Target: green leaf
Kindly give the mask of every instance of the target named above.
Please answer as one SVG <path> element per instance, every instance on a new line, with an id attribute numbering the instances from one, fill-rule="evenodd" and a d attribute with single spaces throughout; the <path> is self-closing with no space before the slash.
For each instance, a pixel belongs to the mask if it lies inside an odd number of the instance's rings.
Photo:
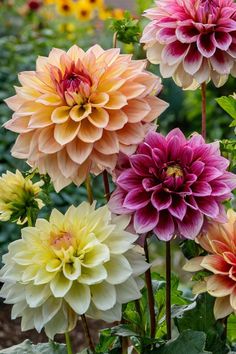
<path id="1" fill-rule="evenodd" d="M 195 241 L 191 240 L 186 240 L 182 242 L 181 241 L 180 246 L 184 255 L 187 259 L 191 259 L 191 258 L 199 256 L 203 251 L 203 250 Z"/>
<path id="2" fill-rule="evenodd" d="M 112 334 L 112 329 L 108 328 L 110 329 L 105 329 L 100 332 L 99 341 L 99 342 L 96 347 L 96 353 L 102 353 L 100 354 L 111 353 L 109 352 L 113 349 L 117 349 L 115 348 L 120 347 L 120 343 L 119 338 L 115 335 Z"/>
<path id="3" fill-rule="evenodd" d="M 138 334 L 130 329 L 129 325 L 121 324 L 123 325 L 120 325 L 116 326 L 111 329 L 111 334 L 116 335 L 123 337 L 138 336 Z"/>
<path id="4" fill-rule="evenodd" d="M 11 347 L 0 351 L 1 354 L 42 354 L 67 354 L 67 349 L 65 344 L 61 344 L 52 342 L 46 343 L 42 343 L 35 345 L 29 340 L 26 340 L 20 344 Z"/>
<path id="5" fill-rule="evenodd" d="M 162 354 L 171 354 L 175 353 L 182 354 L 206 354 L 206 353 L 210 354 L 212 352 L 208 352 L 203 349 L 205 349 L 206 337 L 205 333 L 196 331 L 188 330 L 186 330 L 180 334 L 178 338 L 174 340 L 169 342 L 163 346 L 156 350 L 151 352 L 151 353 Z"/>
<path id="6" fill-rule="evenodd" d="M 138 43 L 141 32 L 138 20 L 132 18 L 130 13 L 127 10 L 124 15 L 124 19 L 118 20 L 113 20 L 112 22 L 111 29 L 115 32 L 113 33 L 117 33 L 117 39 L 122 42 L 127 44 L 134 43 Z"/>
<path id="7" fill-rule="evenodd" d="M 231 314 L 228 318 L 227 323 L 227 335 L 228 339 L 232 342 L 236 342 L 236 316 L 235 314 Z"/>
<path id="8" fill-rule="evenodd" d="M 219 105 L 235 120 L 236 118 L 236 99 L 234 97 L 230 96 L 223 96 L 217 99 L 216 100 Z"/>
<path id="9" fill-rule="evenodd" d="M 194 330 L 196 331 L 205 332 L 207 337 L 206 342 L 206 349 L 213 352 L 215 354 L 223 354 L 228 353 L 228 347 L 226 344 L 226 339 L 224 336 L 224 329 L 223 325 L 220 321 L 216 321 L 214 317 L 213 310 L 215 299 L 206 293 L 200 295 L 197 299 L 197 303 L 196 307 L 189 311 L 185 311 L 181 317 L 175 317 L 175 323 L 180 333 L 188 329 Z"/>

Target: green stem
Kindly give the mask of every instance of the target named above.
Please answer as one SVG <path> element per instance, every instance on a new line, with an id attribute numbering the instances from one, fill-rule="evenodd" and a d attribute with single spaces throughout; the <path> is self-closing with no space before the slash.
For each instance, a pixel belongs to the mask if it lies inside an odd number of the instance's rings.
<path id="1" fill-rule="evenodd" d="M 166 241 L 166 317 L 167 335 L 167 339 L 171 339 L 172 334 L 171 333 L 171 245 L 169 240 L 167 243 Z"/>
<path id="2" fill-rule="evenodd" d="M 31 209 L 29 208 L 27 208 L 27 218 L 28 226 L 31 227 L 33 226 L 33 223 L 31 215 Z"/>
<path id="3" fill-rule="evenodd" d="M 150 318 L 150 334 L 151 338 L 155 338 L 156 327 L 155 308 L 155 302 L 154 297 L 152 283 L 150 267 L 145 273 L 145 277 L 147 289 L 148 297 L 149 310 Z M 144 246 L 144 250 L 147 262 L 149 263 L 149 254 L 148 249 L 147 238 L 145 238 Z"/>
<path id="4" fill-rule="evenodd" d="M 67 354 L 73 354 L 71 342 L 70 337 L 68 332 L 66 332 L 65 335 L 67 350 Z"/>
<path id="5" fill-rule="evenodd" d="M 110 198 L 110 190 L 109 183 L 108 174 L 106 170 L 104 170 L 103 173 L 103 180 L 105 193 L 105 197 L 107 201 L 108 202 Z"/>
<path id="6" fill-rule="evenodd" d="M 94 199 L 93 197 L 93 193 L 91 185 L 91 180 L 90 175 L 88 175 L 85 182 L 87 192 L 88 198 L 89 203 L 92 204 Z"/>
<path id="7" fill-rule="evenodd" d="M 206 139 L 206 84 L 205 82 L 201 84 L 201 88 L 202 104 L 202 129 L 201 133 L 204 139 Z"/>
<path id="8" fill-rule="evenodd" d="M 94 352 L 95 354 L 95 347 L 90 333 L 86 317 L 85 315 L 81 315 L 82 322 L 86 338 L 87 338 L 87 340 L 89 347 L 93 354 Z"/>

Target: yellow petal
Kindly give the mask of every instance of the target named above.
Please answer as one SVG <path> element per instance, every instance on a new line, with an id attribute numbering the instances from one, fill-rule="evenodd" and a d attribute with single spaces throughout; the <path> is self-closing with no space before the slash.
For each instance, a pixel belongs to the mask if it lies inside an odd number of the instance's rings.
<path id="1" fill-rule="evenodd" d="M 112 109 L 117 110 L 115 109 L 120 109 L 125 106 L 127 105 L 127 100 L 125 96 L 121 93 L 120 92 L 116 92 L 114 93 L 110 93 L 109 96 L 109 101 L 110 102 L 106 103 L 105 108 Z"/>
<path id="2" fill-rule="evenodd" d="M 45 94 L 39 97 L 36 101 L 37 102 L 41 103 L 45 105 L 54 106 L 56 106 L 62 103 L 61 97 L 55 94 L 51 93 L 47 94 Z"/>
<path id="3" fill-rule="evenodd" d="M 107 93 L 103 93 L 101 92 L 99 93 L 95 93 L 91 94 L 90 98 L 90 102 L 93 107 L 102 107 L 106 105 L 109 100 L 109 95 Z"/>
<path id="4" fill-rule="evenodd" d="M 89 116 L 88 118 L 91 123 L 95 126 L 99 128 L 105 128 L 107 125 L 109 121 L 109 115 L 105 109 L 101 108 L 95 108 Z"/>
<path id="5" fill-rule="evenodd" d="M 87 120 L 85 120 L 81 122 L 81 127 L 80 127 L 78 135 L 80 139 L 84 142 L 88 143 L 92 143 L 100 139 L 102 135 L 103 131 L 104 130 L 96 127 Z"/>
<path id="6" fill-rule="evenodd" d="M 65 122 L 65 123 L 56 125 L 54 131 L 54 136 L 56 140 L 59 144 L 64 145 L 68 143 L 74 139 L 78 133 L 78 132 L 80 128 L 80 123 L 75 122 L 70 119 Z"/>
<path id="7" fill-rule="evenodd" d="M 66 106 L 62 106 L 57 108 L 53 111 L 51 118 L 54 123 L 60 124 L 64 123 L 68 120 L 71 108 L 71 107 Z"/>
<path id="8" fill-rule="evenodd" d="M 73 121 L 78 122 L 82 120 L 88 116 L 91 112 L 91 106 L 92 105 L 88 104 L 84 106 L 81 106 L 77 105 L 72 108 L 70 112 L 70 116 Z"/>

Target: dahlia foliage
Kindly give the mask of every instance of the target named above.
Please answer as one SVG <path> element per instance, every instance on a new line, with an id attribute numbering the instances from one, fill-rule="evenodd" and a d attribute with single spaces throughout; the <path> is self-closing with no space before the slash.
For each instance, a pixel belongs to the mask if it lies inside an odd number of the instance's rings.
<path id="1" fill-rule="evenodd" d="M 200 134 L 195 134 L 187 140 L 179 129 L 173 129 L 166 137 L 156 132 L 149 132 L 143 143 L 139 145 L 136 153 L 129 157 L 122 157 L 117 170 L 116 189 L 111 198 L 109 205 L 111 210 L 115 213 L 133 215 L 134 228 L 137 233 L 145 233 L 153 230 L 159 239 L 167 241 L 177 235 L 183 238 L 192 239 L 198 235 L 207 219 L 210 218 L 223 222 L 227 220 L 222 202 L 231 198 L 231 190 L 236 187 L 236 175 L 225 170 L 229 167 L 229 161 L 221 156 L 218 143 L 206 144 Z"/>
<path id="2" fill-rule="evenodd" d="M 145 16 L 151 21 L 144 30 L 141 42 L 145 44 L 148 59 L 155 64 L 160 64 L 160 72 L 163 77 L 173 77 L 176 84 L 185 88 L 189 88 L 194 89 L 201 84 L 207 81 L 212 80 L 217 87 L 222 85 L 227 81 L 229 73 L 236 77 L 236 3 L 232 0 L 158 0 L 155 7 L 144 12 Z"/>
<path id="3" fill-rule="evenodd" d="M 224 224 L 219 224 L 215 222 L 209 223 L 206 232 L 198 237 L 197 240 L 204 250 L 206 250 L 209 254 L 205 256 L 200 256 L 192 259 L 186 263 L 184 269 L 188 271 L 196 271 L 205 269 L 214 274 L 207 276 L 200 282 L 195 285 L 193 291 L 196 293 L 207 292 L 216 298 L 214 309 L 214 314 L 217 319 L 226 317 L 233 312 L 236 314 L 236 213 L 232 210 L 228 210 L 228 221 Z"/>
<path id="4" fill-rule="evenodd" d="M 145 70 L 146 61 L 133 61 L 130 55 L 121 55 L 119 49 L 104 50 L 96 44 L 86 52 L 76 46 L 71 47 L 68 52 L 58 49 L 54 49 L 50 52 L 49 57 L 39 57 L 36 66 L 36 71 L 23 72 L 18 76 L 22 87 L 16 87 L 16 95 L 6 100 L 9 107 L 15 111 L 11 120 L 5 124 L 5 128 L 20 134 L 12 150 L 12 156 L 22 159 L 26 159 L 29 165 L 38 169 L 40 173 L 48 173 L 57 191 L 61 189 L 72 182 L 79 185 L 85 180 L 89 172 L 99 174 L 105 169 L 112 171 L 115 167 L 117 159 L 117 154 L 121 151 L 129 154 L 135 151 L 138 144 L 144 139 L 146 132 L 153 128 L 152 122 L 166 109 L 167 103 L 156 97 L 161 89 L 160 79 Z"/>
<path id="5" fill-rule="evenodd" d="M 40 332 L 44 326 L 47 335 L 52 339 L 56 333 L 64 333 L 71 330 L 75 327 L 78 316 L 84 314 L 110 322 L 121 320 L 121 305 L 141 297 L 140 288 L 144 285 L 138 276 L 150 267 L 144 260 L 142 256 L 132 250 L 134 241 L 139 237 L 124 230 L 130 221 L 128 216 L 113 217 L 106 206 L 95 210 L 95 204 L 91 205 L 84 202 L 78 207 L 71 206 L 63 216 L 57 209 L 53 210 L 49 220 L 37 219 L 35 227 L 27 227 L 22 230 L 22 238 L 10 244 L 9 251 L 3 258 L 4 266 L 1 271 L 1 279 L 4 283 L 0 295 L 6 299 L 5 303 L 14 304 L 12 311 L 12 318 L 22 317 L 22 330 L 28 330 L 35 327 Z"/>

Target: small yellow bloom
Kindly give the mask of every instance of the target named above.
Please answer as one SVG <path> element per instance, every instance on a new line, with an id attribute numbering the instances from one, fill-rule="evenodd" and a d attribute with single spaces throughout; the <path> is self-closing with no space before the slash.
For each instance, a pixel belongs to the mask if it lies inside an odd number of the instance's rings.
<path id="1" fill-rule="evenodd" d="M 94 9 L 92 5 L 91 5 L 89 1 L 85 0 L 81 0 L 76 3 L 76 15 L 79 20 L 84 21 L 90 21 L 94 16 Z"/>
<path id="2" fill-rule="evenodd" d="M 99 19 L 103 21 L 108 20 L 106 19 L 112 18 L 112 14 L 111 11 L 108 10 L 104 8 L 100 8 L 102 9 L 99 9 L 98 14 Z"/>
<path id="3" fill-rule="evenodd" d="M 0 221 L 7 221 L 11 219 L 15 222 L 22 224 L 27 222 L 27 213 L 28 209 L 32 208 L 41 209 L 44 205 L 41 199 L 37 198 L 40 192 L 43 181 L 38 182 L 33 184 L 30 178 L 24 178 L 20 171 L 17 170 L 15 174 L 8 171 L 0 177 Z"/>
<path id="4" fill-rule="evenodd" d="M 120 8 L 117 8 L 113 10 L 112 13 L 112 17 L 118 20 L 122 20 L 124 17 L 124 10 Z"/>
<path id="5" fill-rule="evenodd" d="M 104 8 L 104 1 L 102 0 L 87 0 L 87 2 L 95 8 Z"/>
<path id="6" fill-rule="evenodd" d="M 75 12 L 75 3 L 71 0 L 56 0 L 56 8 L 58 13 L 64 16 L 69 16 L 74 14 Z"/>

